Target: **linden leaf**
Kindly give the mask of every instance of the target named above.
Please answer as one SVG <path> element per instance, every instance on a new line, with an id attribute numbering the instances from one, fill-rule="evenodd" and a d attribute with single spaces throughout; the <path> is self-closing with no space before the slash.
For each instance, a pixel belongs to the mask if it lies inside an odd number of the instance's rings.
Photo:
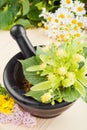
<path id="1" fill-rule="evenodd" d="M 79 81 L 86 87 L 87 87 L 87 77 L 83 75 L 84 76 L 80 75 L 78 78 Z"/>
<path id="2" fill-rule="evenodd" d="M 32 72 L 26 71 L 26 69 L 34 65 L 38 65 L 36 58 L 37 57 L 32 56 L 34 57 L 29 58 L 25 60 L 20 60 L 20 61 L 22 65 L 24 74 L 26 79 L 33 85 L 34 85 L 47 80 L 48 79 L 44 76 L 41 76 L 36 73 L 37 72 Z"/>
<path id="3" fill-rule="evenodd" d="M 53 86 L 51 86 L 51 82 L 49 81 L 45 81 L 43 82 L 42 82 L 38 84 L 34 85 L 36 86 L 31 87 L 31 90 L 34 91 L 40 91 L 43 90 L 41 91 L 49 89 Z"/>
<path id="4" fill-rule="evenodd" d="M 23 0 L 22 4 L 23 6 L 23 15 L 26 15 L 29 11 L 29 0 Z"/>
<path id="5" fill-rule="evenodd" d="M 46 92 L 44 91 L 30 91 L 26 93 L 25 96 L 31 97 L 37 100 L 37 101 L 41 101 L 41 96 Z"/>
<path id="6" fill-rule="evenodd" d="M 68 88 L 64 88 L 64 90 L 60 93 L 62 93 L 63 99 L 64 101 L 71 102 L 77 100 L 80 96 L 79 92 L 76 90 L 74 89 L 76 88 L 69 87 Z"/>
<path id="7" fill-rule="evenodd" d="M 85 97 L 86 95 L 85 89 L 83 85 L 78 81 L 76 81 L 75 85 L 74 85 L 76 90 L 79 92 L 82 97 Z"/>

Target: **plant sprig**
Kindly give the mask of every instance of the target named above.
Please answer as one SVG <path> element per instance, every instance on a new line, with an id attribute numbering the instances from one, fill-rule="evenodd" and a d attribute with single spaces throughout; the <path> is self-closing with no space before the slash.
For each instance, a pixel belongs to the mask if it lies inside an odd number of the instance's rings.
<path id="1" fill-rule="evenodd" d="M 73 101 L 81 97 L 86 101 L 87 94 L 86 90 L 87 86 L 87 79 L 85 75 L 87 72 L 87 56 L 85 52 L 86 50 L 87 52 L 87 43 L 78 45 L 78 40 L 74 40 L 69 44 L 67 43 L 61 46 L 57 46 L 57 45 L 53 43 L 49 46 L 43 47 L 37 47 L 36 56 L 21 61 L 23 67 L 23 71 L 26 79 L 33 85 L 30 89 L 31 90 L 24 95 L 29 96 L 39 101 L 45 103 L 49 103 L 50 101 L 52 105 L 53 103 L 54 105 L 55 101 L 60 102 L 64 101 L 62 100 L 69 102 Z M 85 46 L 85 50 L 84 52 L 84 48 Z M 36 95 L 39 94 L 39 96 Z"/>

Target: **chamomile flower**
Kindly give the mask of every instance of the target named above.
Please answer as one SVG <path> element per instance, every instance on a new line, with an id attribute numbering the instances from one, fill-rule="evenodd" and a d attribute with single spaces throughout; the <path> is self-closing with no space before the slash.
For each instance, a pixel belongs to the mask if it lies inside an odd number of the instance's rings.
<path id="1" fill-rule="evenodd" d="M 71 0 L 61 0 L 61 7 L 69 8 L 69 9 L 73 7 L 73 1 Z"/>
<path id="2" fill-rule="evenodd" d="M 73 12 L 77 13 L 76 14 L 76 15 L 81 16 L 85 14 L 86 12 L 84 6 L 85 6 L 84 3 L 79 2 L 81 1 L 76 0 L 74 3 Z"/>
<path id="3" fill-rule="evenodd" d="M 64 8 L 59 8 L 58 11 L 57 9 L 55 13 L 56 17 L 57 17 L 61 19 L 62 20 L 64 20 L 68 15 L 68 10 Z"/>
<path id="4" fill-rule="evenodd" d="M 46 8 L 44 8 L 43 7 L 42 12 L 39 16 L 40 17 L 44 17 L 46 20 L 48 18 L 49 14 L 50 13 L 46 11 Z"/>

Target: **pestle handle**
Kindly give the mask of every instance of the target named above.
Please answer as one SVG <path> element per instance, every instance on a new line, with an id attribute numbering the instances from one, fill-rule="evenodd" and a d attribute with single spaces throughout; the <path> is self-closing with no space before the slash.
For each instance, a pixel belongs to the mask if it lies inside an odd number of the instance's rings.
<path id="1" fill-rule="evenodd" d="M 26 35 L 26 32 L 23 26 L 21 25 L 15 25 L 10 29 L 10 33 L 12 36 L 17 42 L 22 52 L 25 57 L 26 58 L 30 57 L 34 55 L 36 54 L 34 53 L 36 53 L 34 48 Z"/>

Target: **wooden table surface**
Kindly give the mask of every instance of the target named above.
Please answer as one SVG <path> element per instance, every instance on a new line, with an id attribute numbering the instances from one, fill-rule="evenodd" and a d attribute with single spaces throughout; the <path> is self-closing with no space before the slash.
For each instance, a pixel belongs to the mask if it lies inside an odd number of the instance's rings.
<path id="1" fill-rule="evenodd" d="M 75 102 L 75 104 L 61 115 L 57 117 L 49 119 L 43 119 L 37 118 L 37 124 L 36 126 L 32 128 L 28 128 L 23 125 L 17 126 L 10 123 L 11 124 L 0 124 L 0 130 L 87 130 L 87 104 L 85 103 L 80 99 L 79 100 Z M 0 83 L 4 84 L 3 83 L 3 71 L 5 67 L 5 66 L 11 57 L 15 55 L 16 53 L 20 51 L 19 47 L 18 46 L 14 40 L 10 35 L 9 31 L 0 31 Z M 53 40 L 46 37 L 42 29 L 35 29 L 31 30 L 27 30 L 27 35 L 32 43 L 34 45 L 40 44 L 38 45 L 44 44 L 48 44 L 53 41 Z"/>

